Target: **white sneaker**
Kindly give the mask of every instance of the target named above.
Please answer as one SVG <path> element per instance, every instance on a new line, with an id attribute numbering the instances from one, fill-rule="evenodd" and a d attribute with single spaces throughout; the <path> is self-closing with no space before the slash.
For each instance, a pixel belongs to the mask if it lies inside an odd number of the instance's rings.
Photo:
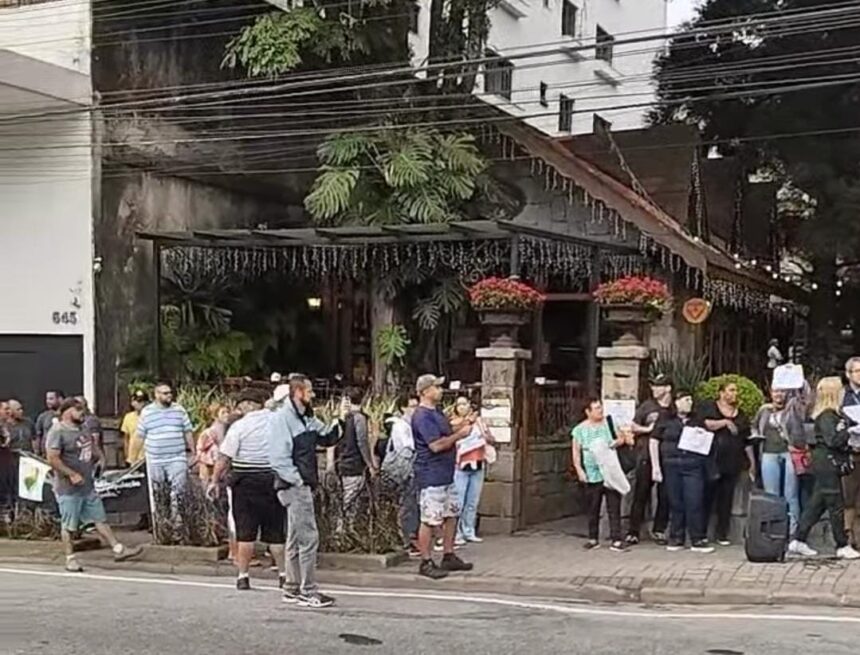
<path id="1" fill-rule="evenodd" d="M 791 554 L 803 557 L 814 557 L 818 555 L 818 552 L 805 543 L 797 540 L 792 540 L 789 545 L 788 552 Z M 860 553 L 856 555 L 860 558 Z M 857 553 L 851 549 L 855 554 Z"/>
<path id="2" fill-rule="evenodd" d="M 851 546 L 849 545 L 844 547 L 840 548 L 836 551 L 836 555 L 838 559 L 853 560 L 860 559 L 860 553 Z"/>
<path id="3" fill-rule="evenodd" d="M 74 556 L 69 556 L 66 558 L 65 569 L 66 571 L 79 573 L 85 571 L 81 565 Z"/>
<path id="4" fill-rule="evenodd" d="M 466 545 L 467 544 L 467 540 L 466 539 L 461 537 L 457 537 L 455 540 L 455 547 L 461 547 Z"/>
<path id="5" fill-rule="evenodd" d="M 466 541 L 472 543 L 481 543 L 485 540 L 477 536 L 471 536 L 466 538 Z"/>

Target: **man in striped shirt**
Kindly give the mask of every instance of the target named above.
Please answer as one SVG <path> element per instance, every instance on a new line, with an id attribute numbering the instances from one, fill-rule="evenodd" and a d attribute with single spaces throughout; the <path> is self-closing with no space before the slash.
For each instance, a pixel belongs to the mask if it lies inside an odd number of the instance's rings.
<path id="1" fill-rule="evenodd" d="M 173 401 L 173 390 L 168 383 L 159 383 L 154 390 L 155 401 L 142 410 L 139 418 L 137 431 L 144 444 L 148 474 L 151 484 L 168 482 L 175 510 L 177 496 L 184 490 L 187 483 L 189 467 L 193 464 L 193 455 L 195 448 L 192 425 L 188 414 L 184 408 Z"/>
<path id="2" fill-rule="evenodd" d="M 286 578 L 284 564 L 285 539 L 284 510 L 279 501 L 274 486 L 274 474 L 269 461 L 268 428 L 271 411 L 263 408 L 267 398 L 265 391 L 254 389 L 247 389 L 240 394 L 238 408 L 243 417 L 230 426 L 220 447 L 220 456 L 215 468 L 211 490 L 214 495 L 218 494 L 220 480 L 228 468 L 232 470 L 230 485 L 232 493 L 232 512 L 236 527 L 238 576 L 237 590 L 250 590 L 249 573 L 250 563 L 254 555 L 255 543 L 259 535 L 262 542 L 266 543 L 278 567 L 280 587 L 284 586 Z"/>

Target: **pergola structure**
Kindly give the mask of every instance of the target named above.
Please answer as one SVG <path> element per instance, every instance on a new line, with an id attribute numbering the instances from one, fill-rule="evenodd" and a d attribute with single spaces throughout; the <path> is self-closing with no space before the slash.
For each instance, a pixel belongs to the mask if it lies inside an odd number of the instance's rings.
<path id="1" fill-rule="evenodd" d="M 570 281 L 584 292 L 567 296 L 587 300 L 589 290 L 599 282 L 603 274 L 616 275 L 640 271 L 648 266 L 648 260 L 635 244 L 619 242 L 617 238 L 583 236 L 505 220 L 475 220 L 436 224 L 406 224 L 391 226 L 309 227 L 277 229 L 215 229 L 187 231 L 139 232 L 138 237 L 153 243 L 156 310 L 155 360 L 158 366 L 161 360 L 160 317 L 162 266 L 191 267 L 203 274 L 227 271 L 250 278 L 271 271 L 291 273 L 303 278 L 369 280 L 372 276 L 392 273 L 402 266 L 444 266 L 455 271 L 467 282 L 488 275 L 509 275 L 535 279 L 558 276 Z M 593 359 L 598 340 L 599 318 L 597 307 L 590 308 L 587 336 L 589 359 Z"/>

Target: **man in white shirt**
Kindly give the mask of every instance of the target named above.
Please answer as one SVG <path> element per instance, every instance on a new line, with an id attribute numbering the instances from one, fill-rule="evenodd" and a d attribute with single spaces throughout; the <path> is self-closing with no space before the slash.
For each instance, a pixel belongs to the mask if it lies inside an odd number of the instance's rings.
<path id="1" fill-rule="evenodd" d="M 414 459 L 415 447 L 411 424 L 412 415 L 418 404 L 417 396 L 404 394 L 398 398 L 398 408 L 400 415 L 392 418 L 390 440 L 383 463 L 383 473 L 391 471 L 393 477 L 401 479 L 392 480 L 398 484 L 400 491 L 400 506 L 399 517 L 405 547 L 411 556 L 420 556 L 416 544 L 417 532 L 420 524 L 417 491 L 415 487 L 412 466 Z M 400 470 L 406 471 L 405 477 L 396 472 Z"/>

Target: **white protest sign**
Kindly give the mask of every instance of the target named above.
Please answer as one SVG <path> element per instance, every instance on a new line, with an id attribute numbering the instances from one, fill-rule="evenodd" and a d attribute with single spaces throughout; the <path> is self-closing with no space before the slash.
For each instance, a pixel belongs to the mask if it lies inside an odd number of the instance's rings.
<path id="1" fill-rule="evenodd" d="M 681 436 L 678 445 L 679 450 L 707 456 L 710 452 L 715 434 L 702 428 L 688 426 L 683 428 Z"/>
<path id="2" fill-rule="evenodd" d="M 616 428 L 621 428 L 629 426 L 633 423 L 636 410 L 636 400 L 630 400 L 603 399 L 602 403 L 604 408 L 604 412 L 606 416 L 611 416 L 613 423 Z"/>
<path id="3" fill-rule="evenodd" d="M 18 494 L 19 498 L 35 502 L 43 502 L 43 489 L 51 468 L 48 464 L 33 458 L 21 455 L 19 459 L 18 474 Z"/>
<path id="4" fill-rule="evenodd" d="M 772 389 L 785 390 L 799 389 L 803 388 L 805 379 L 802 365 L 796 364 L 785 364 L 775 368 L 773 372 Z"/>

